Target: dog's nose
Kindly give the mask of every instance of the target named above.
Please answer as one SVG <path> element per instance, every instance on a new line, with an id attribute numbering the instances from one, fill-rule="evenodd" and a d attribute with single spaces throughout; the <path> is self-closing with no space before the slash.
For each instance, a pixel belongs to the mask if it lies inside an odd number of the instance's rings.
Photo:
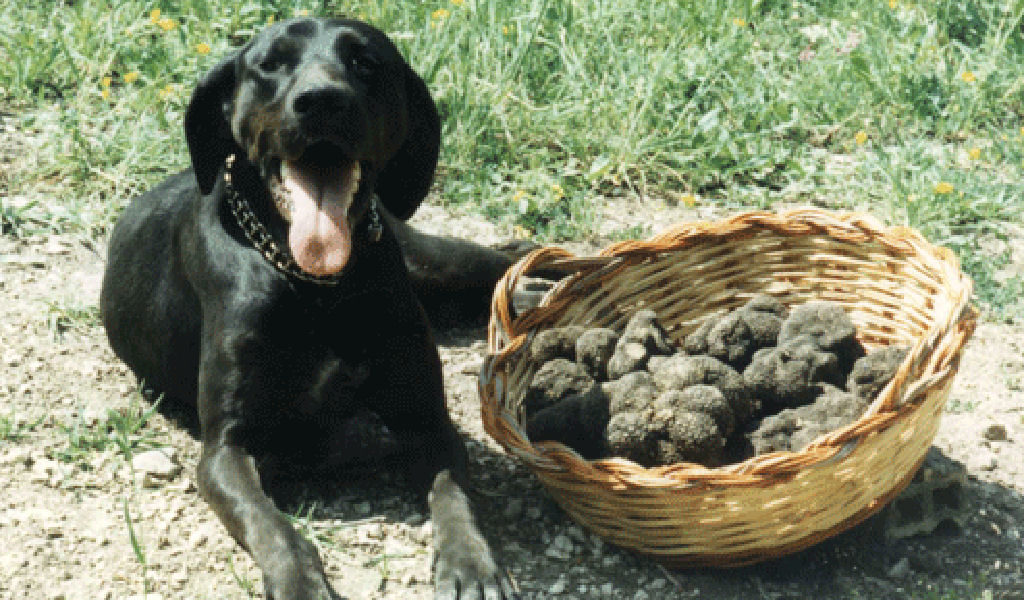
<path id="1" fill-rule="evenodd" d="M 294 98 L 293 109 L 297 115 L 303 118 L 318 118 L 329 117 L 347 111 L 350 105 L 350 96 L 340 86 L 322 86 L 303 91 Z"/>

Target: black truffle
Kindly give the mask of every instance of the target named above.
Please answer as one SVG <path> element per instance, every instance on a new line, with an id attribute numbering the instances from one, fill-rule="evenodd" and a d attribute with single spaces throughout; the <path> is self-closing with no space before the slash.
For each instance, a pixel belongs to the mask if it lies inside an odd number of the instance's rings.
<path id="1" fill-rule="evenodd" d="M 680 390 L 695 385 L 705 384 L 717 387 L 727 399 L 738 424 L 746 422 L 754 412 L 750 394 L 742 376 L 734 369 L 717 359 L 707 356 L 688 356 L 684 354 L 677 354 L 667 357 L 656 357 L 651 359 L 648 366 L 655 384 L 661 390 L 676 389 Z"/>
<path id="2" fill-rule="evenodd" d="M 904 347 L 889 346 L 872 351 L 855 362 L 847 380 L 847 390 L 861 398 L 872 402 L 893 377 L 908 353 L 908 348 Z"/>
<path id="3" fill-rule="evenodd" d="M 848 371 L 856 360 L 865 354 L 863 348 L 856 338 L 856 327 L 841 306 L 829 302 L 815 301 L 794 308 L 791 314 L 783 323 L 777 340 L 780 346 L 795 338 L 807 336 L 823 351 L 834 354 L 838 360 L 840 368 L 844 371 Z"/>
<path id="4" fill-rule="evenodd" d="M 658 393 L 651 375 L 645 371 L 636 371 L 627 374 L 617 380 L 600 384 L 603 391 L 610 398 L 609 409 L 612 414 L 623 412 L 640 411 L 650 407 Z"/>
<path id="5" fill-rule="evenodd" d="M 766 410 L 797 406 L 811 402 L 823 389 L 822 383 L 841 384 L 844 380 L 835 355 L 820 349 L 809 336 L 799 336 L 780 343 L 779 347 L 762 349 L 755 353 L 751 363 L 742 376 L 754 397 L 762 401 Z"/>
<path id="6" fill-rule="evenodd" d="M 620 337 L 618 333 L 611 329 L 605 328 L 594 328 L 586 330 L 577 340 L 575 348 L 576 360 L 587 368 L 588 372 L 596 379 L 603 380 L 608 379 L 607 367 Z"/>
<path id="7" fill-rule="evenodd" d="M 530 345 L 529 358 L 538 363 L 544 363 L 557 358 L 563 358 L 569 360 L 576 360 L 576 342 L 584 332 L 584 328 L 580 326 L 568 326 L 543 330 L 536 335 Z"/>
<path id="8" fill-rule="evenodd" d="M 713 386 L 700 384 L 688 387 L 682 390 L 670 390 L 663 392 L 653 403 L 655 409 L 668 408 L 678 413 L 689 412 L 697 412 L 709 415 L 714 421 L 721 434 L 725 436 L 731 435 L 735 428 L 735 417 L 730 405 L 720 390 Z"/>
<path id="9" fill-rule="evenodd" d="M 659 440 L 664 438 L 664 431 L 659 431 L 651 427 L 650 418 L 632 410 L 612 415 L 605 430 L 605 437 L 609 452 L 613 456 L 617 456 L 629 459 L 643 466 L 653 466 L 657 464 L 659 453 Z"/>
<path id="10" fill-rule="evenodd" d="M 524 398 L 524 409 L 528 415 L 533 415 L 564 398 L 576 394 L 585 394 L 596 385 L 594 379 L 588 374 L 583 366 L 563 358 L 558 358 L 544 363 L 534 375 L 526 391 Z"/>
<path id="11" fill-rule="evenodd" d="M 629 372 L 644 369 L 650 356 L 665 355 L 670 354 L 675 351 L 667 334 L 657 321 L 657 314 L 651 310 L 640 310 L 627 323 L 626 327 L 616 345 L 615 351 L 608 363 L 607 370 L 608 376 L 613 379 L 619 378 Z"/>

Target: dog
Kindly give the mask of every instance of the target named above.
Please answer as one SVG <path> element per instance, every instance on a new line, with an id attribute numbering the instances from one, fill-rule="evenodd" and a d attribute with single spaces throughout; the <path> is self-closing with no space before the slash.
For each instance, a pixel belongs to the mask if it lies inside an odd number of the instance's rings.
<path id="1" fill-rule="evenodd" d="M 279 600 L 308 600 L 340 597 L 326 577 L 317 550 L 290 525 L 261 484 L 260 464 L 281 455 L 317 463 L 345 431 L 340 424 L 357 411 L 373 411 L 399 443 L 410 483 L 425 496 L 433 524 L 435 593 L 438 598 L 515 598 L 520 597 L 477 526 L 467 495 L 467 452 L 446 410 L 440 361 L 428 319 L 470 314 L 486 308 L 494 284 L 515 259 L 515 252 L 421 233 L 405 223 L 429 191 L 439 153 L 440 121 L 429 91 L 384 33 L 356 20 L 299 18 L 270 25 L 232 55 L 218 63 L 196 86 L 183 120 L 192 168 L 169 178 L 131 202 L 112 231 L 101 294 L 101 315 L 112 348 L 147 388 L 196 416 L 202 449 L 196 480 L 201 496 L 262 571 L 267 596 Z"/>

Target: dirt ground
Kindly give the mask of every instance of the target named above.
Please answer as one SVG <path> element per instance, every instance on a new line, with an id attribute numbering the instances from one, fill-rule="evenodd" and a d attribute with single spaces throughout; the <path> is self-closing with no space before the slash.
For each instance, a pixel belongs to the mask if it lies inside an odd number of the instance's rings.
<path id="1" fill-rule="evenodd" d="M 0 599 L 227 599 L 263 597 L 259 573 L 197 496 L 193 479 L 199 444 L 158 413 L 140 431 L 131 431 L 132 416 L 145 409 L 132 377 L 109 349 L 95 312 L 103 264 L 103 243 L 67 236 L 20 240 L 0 236 L 0 500 Z M 965 598 L 1024 599 L 1024 324 L 983 323 L 967 348 L 935 446 L 943 456 L 966 466 L 964 525 L 892 542 L 886 541 L 881 517 L 790 558 L 743 569 L 668 571 L 646 559 L 605 544 L 570 521 L 547 496 L 534 477 L 486 436 L 480 424 L 476 377 L 485 348 L 483 329 L 447 332 L 441 338 L 451 412 L 469 442 L 482 526 L 527 598 L 715 598 L 728 599 Z M 319 544 L 328 573 L 338 589 L 350 599 L 430 598 L 430 525 L 417 501 L 392 474 L 361 470 L 349 478 L 298 493 L 289 509 Z M 659 225 L 703 215 L 653 202 L 630 210 L 608 210 L 608 231 L 640 223 Z M 414 221 L 429 229 L 453 231 L 474 239 L 497 239 L 494 229 L 475 219 L 427 206 Z M 134 466 L 117 444 L 133 446 L 134 457 L 155 446 L 171 457 L 170 465 Z"/>

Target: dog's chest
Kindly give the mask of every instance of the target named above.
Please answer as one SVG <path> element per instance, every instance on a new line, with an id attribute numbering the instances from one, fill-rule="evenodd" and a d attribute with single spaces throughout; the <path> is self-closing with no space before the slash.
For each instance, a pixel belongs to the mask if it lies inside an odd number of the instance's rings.
<path id="1" fill-rule="evenodd" d="M 351 357 L 342 357 L 327 349 L 318 360 L 308 362 L 303 370 L 308 370 L 300 380 L 307 382 L 302 393 L 296 394 L 289 406 L 289 412 L 300 417 L 314 417 L 326 411 L 339 416 L 344 416 L 355 412 L 361 407 L 360 390 L 370 376 L 369 362 Z"/>

